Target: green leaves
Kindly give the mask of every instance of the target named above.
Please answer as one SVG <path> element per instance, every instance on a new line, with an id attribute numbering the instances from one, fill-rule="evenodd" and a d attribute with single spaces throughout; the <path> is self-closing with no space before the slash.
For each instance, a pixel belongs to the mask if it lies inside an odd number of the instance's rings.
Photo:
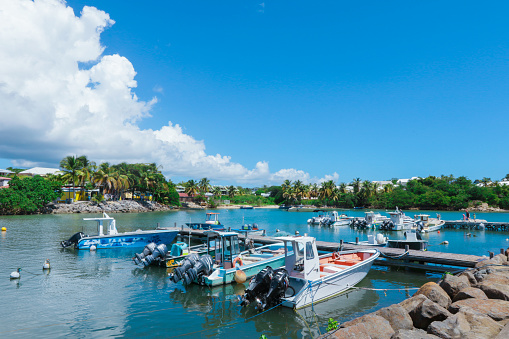
<path id="1" fill-rule="evenodd" d="M 3 214 L 26 214 L 38 212 L 43 207 L 50 202 L 57 199 L 61 196 L 61 189 L 58 183 L 51 182 L 39 176 L 32 177 L 34 178 L 28 177 L 21 179 L 18 177 L 14 177 L 9 184 L 9 188 L 0 189 L 0 212 Z"/>
<path id="2" fill-rule="evenodd" d="M 326 329 L 327 332 L 334 330 L 336 330 L 338 327 L 338 322 L 333 320 L 334 319 L 330 318 L 328 320 L 328 325 Z"/>

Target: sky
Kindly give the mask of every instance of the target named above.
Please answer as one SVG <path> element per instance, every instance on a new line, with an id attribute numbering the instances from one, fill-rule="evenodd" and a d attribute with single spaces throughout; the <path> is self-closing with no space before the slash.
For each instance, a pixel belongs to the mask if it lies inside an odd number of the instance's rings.
<path id="1" fill-rule="evenodd" d="M 349 182 L 354 178 L 373 180 L 448 175 L 500 179 L 509 173 L 509 150 L 507 141 L 509 97 L 509 3 L 502 1 L 482 3 L 475 1 L 319 1 L 178 1 L 0 0 L 0 167 L 57 167 L 62 157 L 86 155 L 95 162 L 156 162 L 169 180 L 177 181 L 207 177 L 214 184 L 238 184 L 246 186 L 280 184 L 286 179 L 312 183 L 327 180 Z"/>

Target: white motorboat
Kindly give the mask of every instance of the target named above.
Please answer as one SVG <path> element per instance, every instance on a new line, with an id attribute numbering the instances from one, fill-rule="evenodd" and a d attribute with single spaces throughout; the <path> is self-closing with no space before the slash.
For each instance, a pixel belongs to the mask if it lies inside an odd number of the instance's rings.
<path id="1" fill-rule="evenodd" d="M 275 270 L 268 268 L 264 269 L 252 279 L 242 299 L 241 305 L 246 305 L 255 302 L 260 310 L 279 305 L 296 309 L 302 308 L 325 300 L 340 294 L 353 287 L 367 275 L 374 261 L 381 254 L 376 250 L 359 250 L 336 252 L 318 256 L 315 240 L 313 237 L 303 236 L 305 237 L 280 237 L 285 243 L 285 267 Z M 290 252 L 290 243 L 294 251 Z"/>
<path id="2" fill-rule="evenodd" d="M 395 212 L 389 212 L 390 219 L 383 222 L 379 227 L 380 230 L 393 231 L 409 230 L 417 228 L 417 221 L 406 215 L 396 207 Z"/>
<path id="3" fill-rule="evenodd" d="M 388 241 L 388 237 L 383 236 L 385 235 L 378 233 L 375 238 L 375 234 L 369 234 L 368 236 L 368 240 L 366 241 L 352 242 L 346 242 L 349 244 L 358 245 L 375 246 L 380 247 L 384 247 L 387 245 Z"/>
<path id="4" fill-rule="evenodd" d="M 328 213 L 324 210 L 314 210 L 313 212 L 317 213 L 317 215 L 316 215 L 311 218 L 307 220 L 308 224 L 315 225 L 320 225 L 324 219 L 328 218 L 329 217 Z"/>
<path id="5" fill-rule="evenodd" d="M 378 212 L 368 211 L 370 212 L 365 212 L 365 217 L 363 218 L 356 218 L 352 221 L 350 225 L 355 228 L 360 229 L 373 229 L 382 224 L 390 218 L 383 216 Z"/>
<path id="6" fill-rule="evenodd" d="M 345 214 L 340 214 L 336 211 L 332 211 L 329 215 L 330 216 L 322 221 L 322 225 L 329 226 L 349 226 L 352 221 L 355 217 L 350 217 Z"/>
<path id="7" fill-rule="evenodd" d="M 415 216 L 416 218 L 417 223 L 420 224 L 420 228 L 422 233 L 427 233 L 440 230 L 445 223 L 445 222 L 446 221 L 435 218 L 429 218 L 429 215 L 425 214 L 420 214 Z"/>

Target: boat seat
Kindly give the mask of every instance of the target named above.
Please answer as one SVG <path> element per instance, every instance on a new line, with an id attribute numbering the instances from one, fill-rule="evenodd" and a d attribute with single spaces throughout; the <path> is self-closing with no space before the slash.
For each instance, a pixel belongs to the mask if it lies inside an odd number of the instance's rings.
<path id="1" fill-rule="evenodd" d="M 335 273 L 340 272 L 345 269 L 350 267 L 351 266 L 333 265 L 328 265 L 323 267 L 323 272 L 326 273 Z"/>

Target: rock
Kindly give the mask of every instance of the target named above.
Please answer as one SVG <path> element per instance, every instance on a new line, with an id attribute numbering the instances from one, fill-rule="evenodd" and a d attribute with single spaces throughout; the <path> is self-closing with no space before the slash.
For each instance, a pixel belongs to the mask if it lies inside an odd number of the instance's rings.
<path id="1" fill-rule="evenodd" d="M 474 298 L 482 300 L 484 300 L 488 299 L 488 298 L 484 292 L 480 289 L 472 287 L 468 287 L 466 288 L 461 290 L 455 297 L 453 301 L 454 302 L 470 298 Z"/>
<path id="2" fill-rule="evenodd" d="M 409 314 L 411 312 L 415 309 L 423 302 L 426 300 L 430 300 L 424 295 L 420 294 L 418 295 L 414 295 L 414 296 L 399 303 Z"/>
<path id="3" fill-rule="evenodd" d="M 375 314 L 384 318 L 389 322 L 392 329 L 396 331 L 400 329 L 413 329 L 413 322 L 410 316 L 406 310 L 400 304 L 395 304 L 388 307 L 379 310 Z"/>
<path id="4" fill-rule="evenodd" d="M 454 302 L 449 308 L 450 313 L 457 313 L 460 309 L 464 307 L 468 307 L 479 313 L 484 314 L 496 321 L 504 320 L 509 318 L 509 301 L 494 299 L 481 300 L 471 298 Z"/>
<path id="5" fill-rule="evenodd" d="M 436 321 L 430 324 L 427 330 L 428 332 L 442 338 L 457 339 L 464 338 L 467 333 L 471 330 L 471 328 L 465 317 L 464 313 L 458 311 L 458 313 L 449 317 L 443 321 Z"/>
<path id="6" fill-rule="evenodd" d="M 455 299 L 454 298 L 458 292 L 465 288 L 470 287 L 470 285 L 468 280 L 469 279 L 464 276 L 456 276 L 448 274 L 445 274 L 443 279 L 440 284 L 440 288 L 441 286 L 448 295 L 449 295 L 451 299 Z"/>
<path id="7" fill-rule="evenodd" d="M 452 314 L 444 308 L 428 299 L 419 304 L 414 310 L 409 313 L 413 321 L 414 327 L 422 329 L 427 329 L 430 324 L 435 321 L 442 321 Z"/>
<path id="8" fill-rule="evenodd" d="M 479 287 L 485 294 L 488 298 L 493 299 L 509 300 L 509 285 L 497 283 L 491 280 L 490 280 L 485 279 L 479 286 Z"/>
<path id="9" fill-rule="evenodd" d="M 507 275 L 502 272 L 492 271 L 494 270 L 489 269 L 485 275 L 483 281 L 489 281 L 493 283 L 509 285 L 509 278 Z"/>
<path id="10" fill-rule="evenodd" d="M 475 277 L 474 276 L 473 272 L 469 271 L 465 271 L 461 273 L 460 276 L 463 276 L 467 278 L 469 282 L 472 286 L 477 284 L 477 281 Z"/>
<path id="11" fill-rule="evenodd" d="M 501 330 L 503 326 L 499 324 L 491 318 L 472 309 L 467 307 L 465 307 L 460 310 L 459 314 L 464 314 L 466 319 L 469 324 L 471 329 L 470 329 L 469 333 L 465 334 L 464 338 L 468 339 L 487 338 L 491 338 L 497 335 Z"/>
<path id="12" fill-rule="evenodd" d="M 421 294 L 426 296 L 430 300 L 447 309 L 452 302 L 449 296 L 440 286 L 433 282 L 428 282 L 421 287 L 413 296 Z"/>
<path id="13" fill-rule="evenodd" d="M 429 334 L 425 331 L 421 329 L 413 329 L 411 330 L 399 330 L 393 335 L 391 339 L 437 339 L 440 338 L 434 335 L 430 334 Z"/>
<path id="14" fill-rule="evenodd" d="M 503 328 L 495 338 L 496 339 L 505 339 L 509 338 L 509 324 L 506 324 Z"/>
<path id="15" fill-rule="evenodd" d="M 507 264 L 508 261 L 506 256 L 503 254 L 499 254 L 493 257 L 493 258 L 481 261 L 476 264 L 475 267 L 478 268 L 486 267 L 490 265 L 495 265 L 494 267 L 496 267 L 496 265 L 501 265 Z"/>
<path id="16" fill-rule="evenodd" d="M 332 334 L 337 338 L 354 338 L 358 339 L 363 338 L 389 339 L 395 332 L 392 328 L 387 320 L 380 316 L 372 314 L 366 315 L 343 324 L 345 326 Z"/>

